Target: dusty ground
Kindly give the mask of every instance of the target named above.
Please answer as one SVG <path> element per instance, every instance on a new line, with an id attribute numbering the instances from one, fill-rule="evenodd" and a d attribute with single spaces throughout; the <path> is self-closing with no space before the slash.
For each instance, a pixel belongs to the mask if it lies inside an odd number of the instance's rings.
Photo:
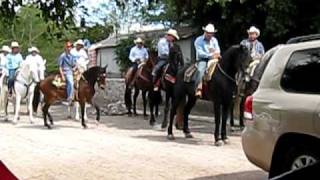
<path id="1" fill-rule="evenodd" d="M 104 116 L 100 125 L 96 126 L 93 121 L 89 120 L 89 129 L 82 129 L 79 121 L 67 120 L 64 106 L 53 106 L 51 111 L 55 121 L 54 129 L 48 130 L 44 128 L 42 118 L 37 118 L 35 124 L 29 124 L 27 116 L 23 115 L 18 125 L 13 125 L 0 119 L 0 159 L 21 179 L 100 179 L 174 179 L 203 180 L 207 179 L 218 180 L 250 180 L 267 179 L 267 174 L 247 161 L 241 147 L 240 135 L 230 136 L 231 144 L 221 147 L 213 147 L 213 138 L 211 132 L 214 125 L 203 122 L 192 122 L 191 126 L 195 139 L 184 139 L 182 133 L 175 129 L 176 141 L 167 141 L 165 132 L 149 127 L 148 123 L 141 117 L 129 118 L 125 116 L 110 117 Z"/>

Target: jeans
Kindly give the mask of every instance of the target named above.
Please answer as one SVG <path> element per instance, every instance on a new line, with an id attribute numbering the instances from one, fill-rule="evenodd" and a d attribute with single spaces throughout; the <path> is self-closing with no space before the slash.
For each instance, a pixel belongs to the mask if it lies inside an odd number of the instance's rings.
<path id="1" fill-rule="evenodd" d="M 16 69 L 9 69 L 8 72 L 9 72 L 8 85 L 9 92 L 11 92 L 14 85 L 15 76 L 16 72 Z"/>
<path id="2" fill-rule="evenodd" d="M 74 86 L 73 78 L 73 74 L 72 73 L 70 74 L 71 73 L 66 73 L 65 75 L 67 90 L 67 100 L 72 100 L 73 96 Z"/>
<path id="3" fill-rule="evenodd" d="M 158 76 L 159 72 L 162 68 L 167 62 L 166 60 L 159 59 L 152 72 L 152 74 L 154 77 Z"/>
<path id="4" fill-rule="evenodd" d="M 197 61 L 197 66 L 198 72 L 199 72 L 196 80 L 196 84 L 199 85 L 200 82 L 202 82 L 203 77 L 205 73 L 207 66 L 207 61 Z"/>

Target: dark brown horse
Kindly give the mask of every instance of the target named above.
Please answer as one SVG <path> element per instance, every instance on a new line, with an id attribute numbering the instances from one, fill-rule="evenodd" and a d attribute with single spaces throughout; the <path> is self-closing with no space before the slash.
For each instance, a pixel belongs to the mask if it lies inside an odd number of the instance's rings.
<path id="1" fill-rule="evenodd" d="M 137 115 L 136 110 L 136 101 L 140 90 L 142 91 L 142 95 L 144 108 L 144 114 L 145 118 L 147 116 L 146 111 L 146 107 L 147 101 L 146 96 L 148 92 L 149 103 L 150 113 L 150 121 L 155 119 L 154 118 L 153 110 L 155 107 L 156 111 L 156 115 L 158 115 L 158 107 L 161 102 L 161 93 L 153 91 L 152 75 L 151 74 L 153 67 L 154 67 L 157 56 L 156 52 L 152 51 L 153 52 L 149 52 L 149 58 L 147 61 L 140 65 L 136 73 L 136 76 L 133 88 L 134 87 L 135 91 L 133 99 L 133 112 L 136 116 Z M 131 99 L 132 90 L 129 86 L 130 72 L 130 68 L 127 72 L 126 77 L 125 101 L 126 106 L 128 110 L 128 115 L 132 114 L 131 110 L 132 108 L 132 97 Z M 152 101 L 149 100 L 152 99 Z"/>
<path id="2" fill-rule="evenodd" d="M 80 105 L 81 109 L 82 121 L 81 121 L 83 128 L 86 128 L 87 126 L 84 119 L 84 113 L 85 103 L 89 103 L 92 104 L 92 99 L 95 93 L 95 84 L 98 84 L 99 88 L 104 89 L 106 85 L 106 70 L 107 66 L 105 67 L 101 67 L 95 66 L 97 67 L 92 67 L 83 73 L 82 77 L 79 82 L 79 86 L 77 92 L 78 92 L 76 101 L 78 101 Z M 48 110 L 51 105 L 56 102 L 64 100 L 67 98 L 66 89 L 65 87 L 60 87 L 58 88 L 52 83 L 56 76 L 57 75 L 51 75 L 47 77 L 36 86 L 35 91 L 33 102 L 33 110 L 36 111 L 40 100 L 40 90 L 44 96 L 44 106 L 42 107 L 44 122 L 44 126 L 51 130 L 51 126 L 47 122 L 47 116 L 49 119 L 52 126 L 53 124 L 53 120 L 51 115 Z M 97 116 L 96 119 L 98 123 L 100 119 L 100 109 L 97 105 L 93 104 L 97 112 Z"/>

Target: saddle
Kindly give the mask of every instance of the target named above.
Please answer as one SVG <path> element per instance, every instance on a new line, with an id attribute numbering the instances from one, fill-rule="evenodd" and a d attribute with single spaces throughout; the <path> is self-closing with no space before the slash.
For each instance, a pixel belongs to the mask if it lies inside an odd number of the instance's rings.
<path id="1" fill-rule="evenodd" d="M 73 79 L 75 83 L 74 84 L 74 99 L 77 100 L 78 98 L 78 89 L 80 80 L 82 76 L 82 75 L 79 71 L 75 71 L 73 74 Z M 59 74 L 55 75 L 55 76 L 52 82 L 52 83 L 56 88 L 61 89 L 66 89 L 66 81 L 63 81 L 60 74 Z"/>
<path id="2" fill-rule="evenodd" d="M 176 80 L 176 77 L 168 73 L 167 72 L 168 69 L 170 65 L 171 64 L 167 64 L 163 69 L 163 74 L 162 78 L 168 81 L 173 84 L 175 84 Z"/>
<path id="3" fill-rule="evenodd" d="M 203 81 L 206 82 L 210 81 L 214 72 L 215 72 L 216 67 L 219 61 L 218 59 L 213 59 L 208 61 L 207 66 L 204 77 L 203 76 Z M 197 65 L 195 64 L 193 64 L 189 67 L 188 67 L 184 74 L 184 81 L 187 82 L 192 82 L 193 80 L 194 75 L 198 72 L 197 69 Z"/>

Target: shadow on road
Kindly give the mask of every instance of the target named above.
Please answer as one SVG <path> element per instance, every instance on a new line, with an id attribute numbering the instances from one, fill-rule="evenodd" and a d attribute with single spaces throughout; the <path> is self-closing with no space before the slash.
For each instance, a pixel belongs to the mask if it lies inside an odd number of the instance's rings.
<path id="1" fill-rule="evenodd" d="M 147 140 L 160 142 L 175 143 L 181 144 L 196 145 L 201 144 L 201 140 L 197 138 L 189 139 L 183 138 L 185 137 L 175 137 L 175 140 L 168 140 L 165 135 L 141 135 L 137 136 L 131 136 L 134 138 L 138 138 L 147 139 Z"/>
<path id="2" fill-rule="evenodd" d="M 267 180 L 267 173 L 260 171 L 243 171 L 245 172 L 240 172 L 228 174 L 223 174 L 212 176 L 208 176 L 200 177 L 189 179 L 187 180 Z"/>

